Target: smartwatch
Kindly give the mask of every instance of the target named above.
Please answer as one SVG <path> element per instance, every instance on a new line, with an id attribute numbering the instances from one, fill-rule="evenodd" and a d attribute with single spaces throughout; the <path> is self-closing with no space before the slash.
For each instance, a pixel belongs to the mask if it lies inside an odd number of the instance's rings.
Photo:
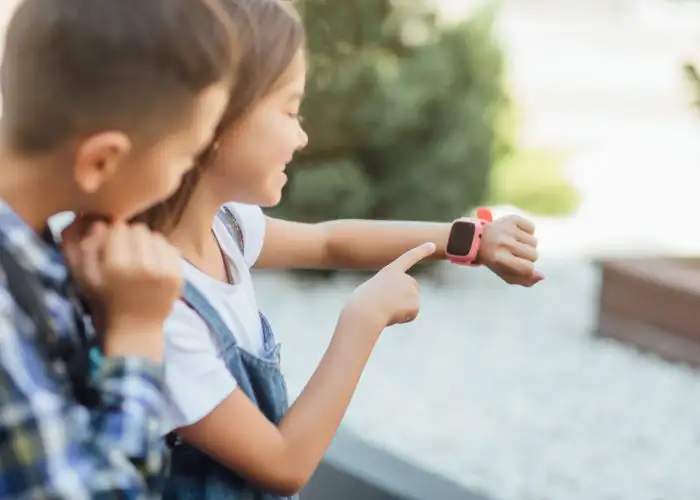
<path id="1" fill-rule="evenodd" d="M 451 228 L 446 248 L 446 255 L 451 262 L 457 264 L 471 266 L 478 266 L 478 264 L 474 264 L 479 252 L 484 226 L 492 221 L 492 215 L 489 209 L 478 209 L 476 218 L 461 218 L 454 221 Z"/>

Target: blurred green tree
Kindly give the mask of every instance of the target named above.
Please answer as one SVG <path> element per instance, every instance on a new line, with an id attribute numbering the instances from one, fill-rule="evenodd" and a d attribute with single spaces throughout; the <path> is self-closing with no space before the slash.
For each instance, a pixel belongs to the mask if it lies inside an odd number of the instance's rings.
<path id="1" fill-rule="evenodd" d="M 298 0 L 308 33 L 309 77 L 303 111 L 310 146 L 300 152 L 288 172 L 290 177 L 283 203 L 273 211 L 276 216 L 306 221 L 348 218 L 450 220 L 487 199 L 491 166 L 511 149 L 513 131 L 498 126 L 510 104 L 504 89 L 504 62 L 502 52 L 492 35 L 493 11 L 485 8 L 463 22 L 448 25 L 440 21 L 435 8 L 425 0 Z"/>

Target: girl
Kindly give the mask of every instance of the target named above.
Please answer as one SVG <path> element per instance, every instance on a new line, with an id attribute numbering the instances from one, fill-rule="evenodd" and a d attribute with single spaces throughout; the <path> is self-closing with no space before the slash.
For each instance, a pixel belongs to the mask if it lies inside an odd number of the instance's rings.
<path id="1" fill-rule="evenodd" d="M 417 284 L 405 273 L 413 264 L 433 253 L 443 258 L 450 224 L 339 221 L 310 225 L 266 218 L 259 207 L 278 204 L 286 180 L 285 169 L 295 153 L 308 142 L 299 120 L 299 107 L 304 93 L 306 66 L 303 48 L 304 32 L 299 19 L 288 3 L 281 0 L 224 0 L 225 7 L 236 24 L 243 52 L 239 70 L 242 76 L 234 90 L 215 142 L 183 184 L 183 188 L 167 202 L 139 217 L 152 227 L 164 232 L 185 257 L 184 272 L 188 284 L 166 325 L 166 380 L 171 399 L 166 432 L 174 453 L 165 498 L 220 498 L 275 499 L 296 494 L 306 483 L 321 460 L 342 419 L 374 345 L 386 325 L 413 320 L 418 310 Z M 286 388 L 279 367 L 278 347 L 268 321 L 258 313 L 249 268 L 374 268 L 387 266 L 353 293 L 342 312 L 328 350 L 300 397 L 288 409 Z M 516 216 L 497 220 L 485 228 L 479 259 L 510 283 L 532 285 L 543 277 L 532 268 L 537 256 L 533 224 Z"/>

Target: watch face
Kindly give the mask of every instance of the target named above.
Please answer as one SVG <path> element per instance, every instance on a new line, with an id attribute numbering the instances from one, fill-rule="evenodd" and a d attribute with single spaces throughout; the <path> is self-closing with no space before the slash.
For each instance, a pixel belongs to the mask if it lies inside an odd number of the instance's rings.
<path id="1" fill-rule="evenodd" d="M 449 254 L 457 256 L 464 257 L 468 255 L 472 247 L 475 233 L 475 227 L 472 222 L 464 221 L 455 221 L 452 226 L 446 249 Z"/>

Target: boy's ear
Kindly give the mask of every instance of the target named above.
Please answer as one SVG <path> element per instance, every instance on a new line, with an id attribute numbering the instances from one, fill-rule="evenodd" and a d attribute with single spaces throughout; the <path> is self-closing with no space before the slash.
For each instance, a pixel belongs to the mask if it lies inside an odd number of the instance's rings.
<path id="1" fill-rule="evenodd" d="M 80 189 L 87 193 L 94 193 L 113 177 L 130 153 L 132 148 L 132 143 L 127 135 L 118 131 L 106 131 L 91 136 L 81 142 L 75 154 L 74 161 L 74 178 Z"/>

